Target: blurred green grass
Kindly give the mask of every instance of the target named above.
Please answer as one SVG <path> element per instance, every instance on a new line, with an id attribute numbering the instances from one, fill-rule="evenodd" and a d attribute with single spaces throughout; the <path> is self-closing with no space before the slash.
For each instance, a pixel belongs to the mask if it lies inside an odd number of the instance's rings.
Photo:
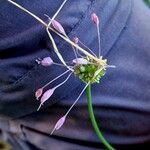
<path id="1" fill-rule="evenodd" d="M 150 8 L 150 0 L 144 0 L 147 4 L 147 6 L 148 4 Z"/>

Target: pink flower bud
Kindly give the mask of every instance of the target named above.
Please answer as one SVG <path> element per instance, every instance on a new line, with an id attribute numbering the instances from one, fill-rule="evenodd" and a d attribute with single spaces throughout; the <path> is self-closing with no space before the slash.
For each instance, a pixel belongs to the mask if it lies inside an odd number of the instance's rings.
<path id="1" fill-rule="evenodd" d="M 45 66 L 49 66 L 53 64 L 53 60 L 49 57 L 45 57 L 42 61 L 41 59 L 41 65 Z"/>
<path id="2" fill-rule="evenodd" d="M 40 100 L 41 101 L 41 105 L 42 104 L 46 101 L 51 97 L 55 90 L 55 88 L 53 88 L 48 90 L 43 94 L 43 95 Z"/>
<path id="3" fill-rule="evenodd" d="M 74 43 L 77 44 L 78 44 L 79 40 L 78 37 L 74 37 L 73 40 Z"/>
<path id="4" fill-rule="evenodd" d="M 38 100 L 41 95 L 42 95 L 43 91 L 43 89 L 41 88 L 39 89 L 35 92 L 35 96 L 37 100 Z"/>
<path id="5" fill-rule="evenodd" d="M 94 13 L 92 13 L 91 16 L 91 20 L 92 20 L 94 24 L 98 25 L 99 24 L 99 20 L 98 16 Z"/>
<path id="6" fill-rule="evenodd" d="M 48 90 L 43 94 L 43 95 L 40 100 L 41 103 L 40 104 L 37 110 L 38 111 L 39 111 L 41 107 L 44 103 L 46 101 L 51 97 L 55 90 L 55 88 L 53 88 Z"/>
<path id="7" fill-rule="evenodd" d="M 54 128 L 57 130 L 61 128 L 65 121 L 66 117 L 67 116 L 63 116 L 63 117 L 59 119 Z"/>
<path id="8" fill-rule="evenodd" d="M 74 64 L 78 64 L 85 65 L 89 63 L 86 59 L 82 58 L 77 58 L 78 59 L 75 59 L 72 61 Z"/>
<path id="9" fill-rule="evenodd" d="M 52 25 L 54 29 L 64 35 L 66 34 L 64 29 L 61 24 L 57 21 L 56 20 L 52 20 Z"/>
<path id="10" fill-rule="evenodd" d="M 64 123 L 66 119 L 66 116 L 64 116 L 60 118 L 57 122 L 52 132 L 51 131 L 51 135 L 52 135 L 54 131 L 60 129 Z"/>

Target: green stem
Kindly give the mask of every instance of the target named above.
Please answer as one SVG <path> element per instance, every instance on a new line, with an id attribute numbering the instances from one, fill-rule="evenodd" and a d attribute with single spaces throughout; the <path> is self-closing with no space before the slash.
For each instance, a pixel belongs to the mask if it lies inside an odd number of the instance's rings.
<path id="1" fill-rule="evenodd" d="M 100 130 L 96 121 L 95 116 L 93 110 L 93 108 L 91 98 L 91 85 L 88 85 L 86 89 L 86 95 L 88 107 L 89 114 L 91 121 L 93 127 L 97 135 L 100 140 L 105 146 L 108 150 L 115 150 L 106 140 L 102 134 Z"/>

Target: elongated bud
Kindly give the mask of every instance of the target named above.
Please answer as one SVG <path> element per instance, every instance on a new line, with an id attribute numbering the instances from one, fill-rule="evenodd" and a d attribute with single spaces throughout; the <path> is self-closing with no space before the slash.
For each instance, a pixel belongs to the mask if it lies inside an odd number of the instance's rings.
<path id="1" fill-rule="evenodd" d="M 40 104 L 37 110 L 38 111 L 39 111 L 41 107 L 44 103 L 45 102 L 51 97 L 55 90 L 55 88 L 53 88 L 48 90 L 43 94 L 43 95 L 40 100 L 41 103 Z"/>
<path id="2" fill-rule="evenodd" d="M 57 21 L 56 20 L 52 20 L 52 25 L 55 30 L 64 35 L 66 34 L 64 29 L 61 24 Z"/>
<path id="3" fill-rule="evenodd" d="M 78 37 L 74 37 L 73 40 L 74 43 L 77 44 L 78 44 L 79 40 Z"/>
<path id="4" fill-rule="evenodd" d="M 99 25 L 99 20 L 98 16 L 94 13 L 92 13 L 91 16 L 91 20 L 92 20 L 94 24 Z"/>
<path id="5" fill-rule="evenodd" d="M 49 57 L 45 57 L 42 61 L 41 59 L 41 65 L 45 66 L 49 66 L 53 64 L 53 60 Z"/>
<path id="6" fill-rule="evenodd" d="M 39 96 L 40 98 L 43 92 L 43 89 L 41 88 L 39 89 L 35 92 L 35 96 L 38 101 L 39 98 Z"/>
<path id="7" fill-rule="evenodd" d="M 89 63 L 86 59 L 82 58 L 78 58 L 71 61 L 75 64 L 78 64 L 85 65 Z"/>
<path id="8" fill-rule="evenodd" d="M 51 131 L 51 135 L 52 135 L 54 131 L 59 129 L 63 126 L 64 122 L 65 124 L 66 116 L 64 116 L 60 118 L 57 122 L 52 132 Z"/>
<path id="9" fill-rule="evenodd" d="M 55 90 L 55 88 L 53 88 L 48 90 L 43 94 L 43 95 L 40 100 L 42 104 L 46 101 L 51 97 Z"/>

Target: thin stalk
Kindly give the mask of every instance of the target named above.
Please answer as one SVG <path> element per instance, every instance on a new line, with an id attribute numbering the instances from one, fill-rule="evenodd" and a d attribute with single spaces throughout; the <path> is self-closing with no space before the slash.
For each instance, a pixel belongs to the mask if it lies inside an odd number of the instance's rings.
<path id="1" fill-rule="evenodd" d="M 68 0 L 64 0 L 63 2 L 57 11 L 54 15 L 51 20 L 54 20 L 63 7 L 67 1 Z"/>
<path id="2" fill-rule="evenodd" d="M 53 88 L 55 89 L 59 88 L 61 86 L 68 81 L 68 80 L 72 74 L 72 71 L 65 80 Z"/>
<path id="3" fill-rule="evenodd" d="M 70 70 L 73 71 L 66 63 L 63 58 L 61 54 L 60 54 L 56 44 L 52 36 L 49 31 L 49 25 L 50 25 L 49 23 L 46 29 L 46 30 L 51 41 L 55 52 L 62 63 L 63 64 Z"/>
<path id="4" fill-rule="evenodd" d="M 93 108 L 91 98 L 91 85 L 89 84 L 86 89 L 86 95 L 88 107 L 89 116 L 93 127 L 99 139 L 105 146 L 108 150 L 115 150 L 106 140 L 102 134 L 101 130 L 100 130 L 96 121 L 95 116 L 93 110 Z"/>
<path id="5" fill-rule="evenodd" d="M 97 26 L 97 32 L 98 38 L 98 42 L 99 52 L 98 50 L 99 54 L 99 59 L 101 55 L 101 45 L 100 32 L 99 23 Z"/>
<path id="6" fill-rule="evenodd" d="M 85 44 L 79 40 L 79 43 L 88 50 L 90 51 L 88 52 L 91 52 L 93 56 L 97 57 L 95 53 L 87 46 Z"/>
<path id="7" fill-rule="evenodd" d="M 42 89 L 43 89 L 49 85 L 53 82 L 61 77 L 70 71 L 71 70 L 68 70 L 64 72 L 52 80 L 42 87 Z"/>
<path id="8" fill-rule="evenodd" d="M 74 102 L 65 115 L 67 118 L 67 116 L 72 109 L 78 101 L 83 93 L 86 89 L 89 84 L 88 82 L 81 92 L 78 97 Z"/>

